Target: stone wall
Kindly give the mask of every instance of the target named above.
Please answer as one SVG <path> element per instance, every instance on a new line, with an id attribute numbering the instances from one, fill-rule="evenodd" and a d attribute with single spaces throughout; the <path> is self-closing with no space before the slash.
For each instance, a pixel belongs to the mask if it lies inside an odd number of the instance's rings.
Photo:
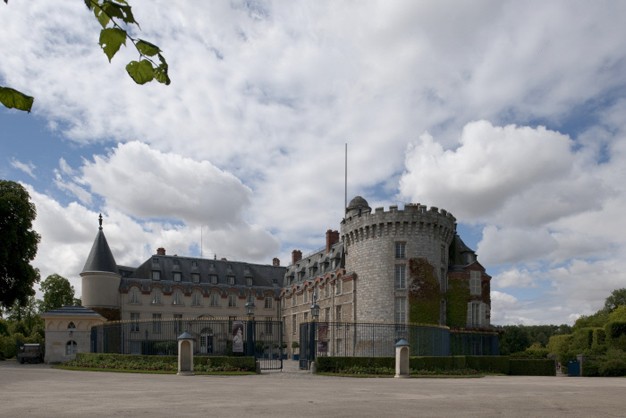
<path id="1" fill-rule="evenodd" d="M 412 258 L 424 258 L 435 268 L 438 278 L 443 284 L 442 292 L 445 290 L 448 248 L 455 234 L 455 218 L 446 211 L 434 207 L 428 208 L 422 205 L 406 205 L 405 210 L 400 210 L 395 206 L 391 206 L 388 212 L 379 207 L 373 212 L 366 212 L 346 218 L 342 223 L 341 234 L 344 241 L 346 256 L 345 267 L 347 271 L 357 272 L 359 279 L 356 315 L 359 322 L 377 322 L 394 323 L 394 304 L 396 296 L 406 296 L 406 290 L 396 290 L 394 283 L 395 264 L 405 264 L 408 278 L 408 260 Z M 396 258 L 395 247 L 397 242 L 405 243 L 405 258 Z"/>

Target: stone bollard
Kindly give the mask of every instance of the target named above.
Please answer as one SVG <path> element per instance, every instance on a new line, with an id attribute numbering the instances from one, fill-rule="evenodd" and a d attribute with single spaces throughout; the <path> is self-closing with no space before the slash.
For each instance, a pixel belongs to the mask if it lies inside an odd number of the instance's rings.
<path id="1" fill-rule="evenodd" d="M 409 377 L 410 373 L 409 350 L 409 346 L 408 342 L 404 339 L 400 339 L 395 345 L 396 349 L 395 364 L 395 378 L 405 378 Z"/>
<path id="2" fill-rule="evenodd" d="M 178 371 L 177 375 L 185 376 L 189 376 L 194 375 L 193 370 L 193 336 L 186 331 L 178 337 Z"/>

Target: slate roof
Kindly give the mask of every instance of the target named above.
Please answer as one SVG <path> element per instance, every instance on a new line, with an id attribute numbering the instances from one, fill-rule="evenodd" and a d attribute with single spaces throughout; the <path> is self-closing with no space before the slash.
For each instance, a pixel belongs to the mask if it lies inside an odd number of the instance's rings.
<path id="1" fill-rule="evenodd" d="M 91 309 L 80 306 L 65 306 L 60 308 L 46 312 L 41 316 L 45 317 L 62 316 L 69 316 L 67 315 L 76 316 L 97 317 L 101 317 L 101 315 Z"/>
<path id="2" fill-rule="evenodd" d="M 142 289 L 158 283 L 167 290 L 176 285 L 186 288 L 196 286 L 203 287 L 207 286 L 239 289 L 243 291 L 251 288 L 258 291 L 271 290 L 278 295 L 286 271 L 285 267 L 269 265 L 255 264 L 236 261 L 163 255 L 153 255 L 142 264 L 131 272 L 129 268 L 119 267 L 123 275 L 121 284 L 122 290 L 138 284 Z M 159 280 L 153 280 L 152 274 L 155 270 L 159 272 Z M 179 280 L 175 280 L 175 273 L 180 273 Z M 198 281 L 194 281 L 194 275 L 198 275 Z"/>
<path id="3" fill-rule="evenodd" d="M 449 269 L 453 270 L 459 267 L 468 265 L 468 259 L 466 254 L 471 254 L 471 258 L 472 262 L 476 260 L 476 256 L 475 251 L 468 247 L 463 241 L 458 234 L 455 234 L 449 250 Z"/>
<path id="4" fill-rule="evenodd" d="M 303 258 L 299 261 L 289 266 L 286 273 L 286 281 L 285 286 L 295 283 L 301 283 L 337 269 L 345 266 L 345 264 L 343 240 L 333 244 L 328 253 L 326 253 L 326 248 L 321 249 Z"/>
<path id="5" fill-rule="evenodd" d="M 105 272 L 118 273 L 118 268 L 114 258 L 101 227 L 100 227 L 82 272 Z"/>

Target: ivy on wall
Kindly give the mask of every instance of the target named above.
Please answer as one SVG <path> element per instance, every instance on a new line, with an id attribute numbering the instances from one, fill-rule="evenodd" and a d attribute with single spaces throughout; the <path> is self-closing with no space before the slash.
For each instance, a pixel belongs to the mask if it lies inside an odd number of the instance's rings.
<path id="1" fill-rule="evenodd" d="M 442 298 L 438 279 L 433 266 L 424 258 L 410 258 L 409 263 L 409 322 L 413 323 L 434 324 L 438 324 L 439 320 L 440 302 Z"/>
<path id="2" fill-rule="evenodd" d="M 447 325 L 453 328 L 464 328 L 467 323 L 467 305 L 469 301 L 469 283 L 467 280 L 452 278 L 449 277 L 447 296 Z"/>

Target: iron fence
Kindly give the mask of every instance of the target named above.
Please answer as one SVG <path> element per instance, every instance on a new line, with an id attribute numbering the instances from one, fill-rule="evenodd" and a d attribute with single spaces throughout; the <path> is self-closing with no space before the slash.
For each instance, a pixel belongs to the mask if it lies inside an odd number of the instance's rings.
<path id="1" fill-rule="evenodd" d="M 395 345 L 401 338 L 409 342 L 410 356 L 488 355 L 499 355 L 498 344 L 498 333 L 488 331 L 463 331 L 451 330 L 446 327 L 423 325 L 356 323 L 310 322 L 300 324 L 300 353 L 301 367 L 307 367 L 308 362 L 319 356 L 362 357 L 390 357 L 395 356 Z"/>
<path id="2" fill-rule="evenodd" d="M 257 359 L 282 360 L 285 345 L 282 340 L 282 322 L 266 320 L 212 319 L 194 319 L 176 319 L 109 322 L 92 328 L 91 343 L 91 351 L 99 353 L 141 354 L 148 355 L 177 355 L 178 347 L 177 339 L 184 332 L 191 334 L 194 341 L 194 355 L 220 356 L 225 355 L 254 355 Z"/>

